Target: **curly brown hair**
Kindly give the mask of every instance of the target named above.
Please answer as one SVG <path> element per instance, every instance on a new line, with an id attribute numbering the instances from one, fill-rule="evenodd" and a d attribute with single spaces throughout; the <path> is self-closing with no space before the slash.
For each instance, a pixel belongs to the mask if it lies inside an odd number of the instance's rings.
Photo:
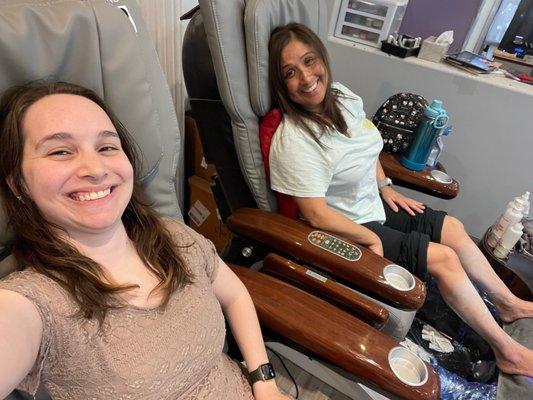
<path id="1" fill-rule="evenodd" d="M 95 318 L 102 324 L 109 309 L 119 307 L 109 300 L 115 295 L 135 287 L 137 285 L 113 285 L 103 281 L 103 269 L 97 262 L 83 255 L 72 245 L 58 235 L 58 231 L 64 229 L 46 220 L 37 206 L 24 189 L 22 174 L 22 165 L 24 142 L 22 127 L 23 118 L 28 108 L 37 101 L 51 94 L 70 94 L 84 97 L 94 102 L 104 110 L 116 128 L 123 149 L 133 168 L 135 179 L 133 192 L 122 218 L 127 233 L 145 265 L 159 280 L 157 287 L 163 294 L 161 305 L 165 306 L 174 291 L 192 283 L 193 275 L 187 267 L 163 220 L 149 205 L 139 182 L 139 161 L 138 152 L 131 136 L 103 100 L 93 91 L 71 83 L 41 81 L 13 87 L 7 90 L 0 100 L 0 189 L 10 228 L 14 231 L 13 252 L 20 266 L 32 268 L 57 282 L 69 292 L 79 307 L 79 315 L 86 318 Z"/>

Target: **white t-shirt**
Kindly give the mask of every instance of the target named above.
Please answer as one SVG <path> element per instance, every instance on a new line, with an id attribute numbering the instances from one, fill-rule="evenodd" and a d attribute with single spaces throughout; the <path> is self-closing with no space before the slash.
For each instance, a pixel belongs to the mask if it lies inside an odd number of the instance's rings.
<path id="1" fill-rule="evenodd" d="M 333 87 L 342 93 L 339 97 L 341 111 L 348 127 L 349 138 L 334 130 L 326 131 L 319 137 L 322 147 L 302 128 L 297 126 L 291 119 L 284 117 L 273 138 L 270 150 L 270 176 L 271 188 L 275 191 L 298 197 L 324 197 L 328 205 L 359 224 L 374 221 L 384 223 L 385 213 L 376 182 L 376 166 L 379 154 L 383 146 L 381 135 L 375 126 L 366 118 L 361 98 L 339 83 L 334 83 Z"/>

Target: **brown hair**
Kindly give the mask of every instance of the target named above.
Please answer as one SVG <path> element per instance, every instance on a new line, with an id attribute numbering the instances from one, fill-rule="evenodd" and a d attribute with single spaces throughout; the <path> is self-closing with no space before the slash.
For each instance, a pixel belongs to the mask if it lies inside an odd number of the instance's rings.
<path id="1" fill-rule="evenodd" d="M 321 133 L 317 135 L 310 126 L 309 122 L 315 122 L 323 131 L 334 128 L 344 135 L 347 135 L 347 125 L 338 106 L 337 98 L 339 94 L 338 90 L 333 89 L 331 83 L 331 73 L 327 51 L 319 37 L 305 25 L 298 23 L 289 23 L 289 24 L 275 28 L 271 35 L 269 43 L 269 86 L 273 105 L 279 107 L 284 115 L 292 119 L 314 138 L 317 143 Z M 281 59 L 281 54 L 286 45 L 295 39 L 309 46 L 317 53 L 317 57 L 323 62 L 328 78 L 322 113 L 311 112 L 291 100 L 287 91 L 282 72 Z"/>
<path id="2" fill-rule="evenodd" d="M 119 286 L 106 283 L 101 279 L 104 275 L 102 267 L 92 259 L 83 255 L 72 245 L 57 234 L 62 228 L 46 220 L 34 202 L 24 190 L 21 167 L 23 158 L 24 138 L 22 127 L 23 118 L 28 108 L 37 101 L 51 94 L 71 94 L 84 97 L 94 102 L 106 112 L 116 129 L 123 149 L 135 172 L 135 182 L 132 196 L 122 218 L 127 233 L 143 262 L 159 280 L 157 288 L 163 291 L 162 306 L 166 305 L 172 292 L 192 282 L 193 276 L 186 266 L 161 218 L 150 206 L 145 199 L 144 193 L 139 183 L 138 168 L 139 160 L 137 150 L 131 136 L 102 99 L 91 90 L 70 83 L 41 81 L 13 87 L 7 90 L 0 100 L 0 188 L 9 223 L 15 234 L 13 252 L 20 266 L 31 266 L 38 272 L 56 281 L 70 293 L 80 308 L 80 317 L 95 318 L 102 324 L 109 309 L 117 307 L 108 302 L 113 295 L 131 289 L 137 285 Z"/>

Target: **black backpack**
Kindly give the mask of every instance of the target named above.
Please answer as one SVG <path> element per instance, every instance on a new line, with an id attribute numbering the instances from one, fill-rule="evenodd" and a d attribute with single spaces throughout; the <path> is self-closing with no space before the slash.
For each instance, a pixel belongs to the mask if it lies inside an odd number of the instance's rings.
<path id="1" fill-rule="evenodd" d="M 420 95 L 409 93 L 397 93 L 386 100 L 375 113 L 372 120 L 382 135 L 384 145 L 383 150 L 387 152 L 401 154 L 405 153 L 411 142 L 416 128 L 423 115 L 424 109 L 428 106 L 428 102 Z"/>

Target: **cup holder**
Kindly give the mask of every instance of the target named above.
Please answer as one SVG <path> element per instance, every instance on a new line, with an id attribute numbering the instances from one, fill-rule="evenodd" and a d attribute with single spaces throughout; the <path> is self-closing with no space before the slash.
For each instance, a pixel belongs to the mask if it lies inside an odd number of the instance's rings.
<path id="1" fill-rule="evenodd" d="M 422 386 L 428 381 L 428 371 L 425 363 L 415 354 L 403 347 L 398 346 L 391 349 L 388 355 L 388 362 L 393 372 L 400 381 L 410 386 Z"/>
<path id="2" fill-rule="evenodd" d="M 452 178 L 447 174 L 445 172 L 438 170 L 435 169 L 430 172 L 431 176 L 437 181 L 446 184 L 448 184 L 453 182 Z"/>
<path id="3" fill-rule="evenodd" d="M 408 271 L 404 268 L 398 265 L 394 264 L 390 264 L 385 267 L 383 271 L 384 276 L 387 282 L 397 289 L 401 291 L 407 291 L 412 290 L 415 286 L 415 279 L 413 275 Z"/>

